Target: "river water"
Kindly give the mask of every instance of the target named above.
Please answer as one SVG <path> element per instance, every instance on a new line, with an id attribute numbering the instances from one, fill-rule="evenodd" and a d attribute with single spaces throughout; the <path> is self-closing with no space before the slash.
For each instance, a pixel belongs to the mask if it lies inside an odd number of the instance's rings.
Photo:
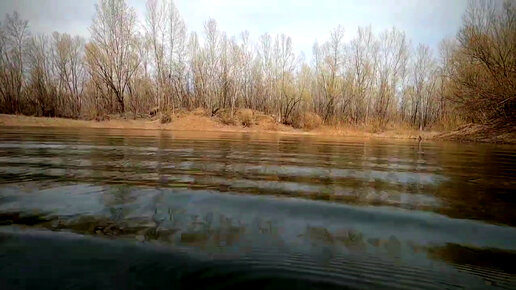
<path id="1" fill-rule="evenodd" d="M 244 287 L 276 289 L 295 288 L 516 288 L 516 147 L 505 145 L 448 143 L 260 134 L 153 131 L 94 129 L 0 128 L 0 289 L 38 288 L 194 288 L 240 289 Z"/>

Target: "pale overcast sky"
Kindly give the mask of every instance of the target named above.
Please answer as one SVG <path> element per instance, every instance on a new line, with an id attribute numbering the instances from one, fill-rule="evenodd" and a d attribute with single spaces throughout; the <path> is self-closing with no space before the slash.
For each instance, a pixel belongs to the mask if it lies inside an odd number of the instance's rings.
<path id="1" fill-rule="evenodd" d="M 453 37 L 459 28 L 463 12 L 466 6 L 466 0 L 312 0 L 176 0 L 175 2 L 190 31 L 202 32 L 204 22 L 209 18 L 216 19 L 220 29 L 226 31 L 230 35 L 239 35 L 240 31 L 248 30 L 253 39 L 266 32 L 273 34 L 284 33 L 292 37 L 296 51 L 303 51 L 307 55 L 311 55 L 312 46 L 315 40 L 322 42 L 326 40 L 331 29 L 340 24 L 345 28 L 346 38 L 348 40 L 354 37 L 358 26 L 371 25 L 374 32 L 379 32 L 394 26 L 405 31 L 414 44 L 421 42 L 436 48 L 441 40 L 446 37 Z M 57 31 L 89 36 L 88 29 L 95 11 L 94 5 L 97 0 L 0 0 L 0 10 L 2 15 L 17 10 L 22 17 L 30 21 L 32 33 Z M 129 5 L 136 9 L 140 21 L 144 22 L 145 0 L 128 0 Z"/>

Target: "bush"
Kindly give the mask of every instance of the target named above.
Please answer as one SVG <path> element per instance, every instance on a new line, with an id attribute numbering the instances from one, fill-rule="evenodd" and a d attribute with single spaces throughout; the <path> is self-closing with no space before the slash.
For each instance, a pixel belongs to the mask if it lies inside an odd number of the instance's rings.
<path id="1" fill-rule="evenodd" d="M 171 116 L 168 112 L 164 112 L 164 114 L 163 112 L 160 119 L 160 123 L 163 124 L 170 123 L 172 120 Z"/>
<path id="2" fill-rule="evenodd" d="M 153 108 L 149 111 L 149 115 L 152 116 L 154 116 L 158 114 L 160 110 L 159 107 L 155 107 Z"/>
<path id="3" fill-rule="evenodd" d="M 212 114 L 207 110 L 203 108 L 197 108 L 193 110 L 192 109 L 191 113 L 196 116 L 199 116 L 212 117 Z"/>
<path id="4" fill-rule="evenodd" d="M 254 114 L 252 110 L 248 109 L 240 109 L 237 114 L 241 124 L 246 127 L 249 127 L 253 125 L 254 123 Z"/>
<path id="5" fill-rule="evenodd" d="M 236 120 L 229 110 L 219 110 L 217 113 L 218 116 L 221 122 L 222 123 L 226 125 L 235 125 L 237 124 Z"/>
<path id="6" fill-rule="evenodd" d="M 249 109 L 242 109 L 237 111 L 232 114 L 230 109 L 217 110 L 216 115 L 220 121 L 222 123 L 226 125 L 242 125 L 246 127 L 249 127 L 253 125 L 255 121 L 254 118 L 254 112 Z"/>
<path id="7" fill-rule="evenodd" d="M 107 121 L 111 119 L 110 118 L 109 115 L 101 114 L 97 114 L 94 119 L 94 120 L 99 122 L 103 121 Z"/>
<path id="8" fill-rule="evenodd" d="M 374 120 L 370 121 L 369 127 L 369 131 L 372 133 L 380 133 L 385 131 L 387 123 L 378 119 L 372 119 Z"/>
<path id="9" fill-rule="evenodd" d="M 321 126 L 323 122 L 321 117 L 318 115 L 314 113 L 308 112 L 304 113 L 297 114 L 293 117 L 292 121 L 292 125 L 294 128 L 298 128 L 302 129 L 311 130 L 315 129 Z"/>

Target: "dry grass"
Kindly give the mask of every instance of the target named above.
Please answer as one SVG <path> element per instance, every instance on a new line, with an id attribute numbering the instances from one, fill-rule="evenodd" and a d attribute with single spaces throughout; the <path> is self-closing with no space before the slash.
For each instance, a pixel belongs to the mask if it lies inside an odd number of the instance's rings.
<path id="1" fill-rule="evenodd" d="M 196 108 L 190 112 L 182 110 L 179 114 L 186 114 L 190 113 L 197 116 L 210 117 L 211 115 L 211 113 L 207 110 L 203 108 Z"/>
<path id="2" fill-rule="evenodd" d="M 127 120 L 113 119 L 102 121 L 92 121 L 78 120 L 59 118 L 35 117 L 16 115 L 8 115 L 0 114 L 0 126 L 13 127 L 51 127 L 74 128 L 102 128 L 125 129 L 155 129 L 159 127 L 159 123 L 148 120 Z"/>
<path id="3" fill-rule="evenodd" d="M 386 131 L 386 124 L 383 122 L 379 120 L 373 119 L 369 124 L 365 126 L 367 131 L 371 133 L 377 134 Z"/>
<path id="4" fill-rule="evenodd" d="M 161 115 L 160 119 L 160 123 L 163 124 L 167 124 L 171 122 L 172 120 L 171 116 L 169 112 L 163 112 Z"/>
<path id="5" fill-rule="evenodd" d="M 432 130 L 443 132 L 446 132 L 453 131 L 467 124 L 460 116 L 457 112 L 455 115 L 447 115 L 443 117 L 443 119 L 432 125 Z"/>
<path id="6" fill-rule="evenodd" d="M 179 115 L 176 115 L 172 123 L 161 129 L 183 130 L 206 131 L 214 131 L 219 130 L 225 126 L 213 118 L 208 117 L 203 114 L 199 114 L 198 110 L 197 113 L 183 113 Z"/>
<path id="7" fill-rule="evenodd" d="M 254 111 L 249 109 L 239 109 L 233 112 L 229 109 L 224 109 L 217 111 L 215 116 L 223 125 L 237 126 L 241 125 L 245 127 L 250 127 L 255 124 Z"/>
<path id="8" fill-rule="evenodd" d="M 255 123 L 254 118 L 254 113 L 252 110 L 248 109 L 239 109 L 236 115 L 241 125 L 245 127 L 249 127 L 253 125 Z"/>
<path id="9" fill-rule="evenodd" d="M 222 124 L 229 125 L 237 125 L 237 120 L 235 116 L 235 115 L 232 114 L 230 110 L 219 110 L 216 115 L 216 116 Z"/>
<path id="10" fill-rule="evenodd" d="M 309 112 L 305 112 L 305 113 L 296 114 L 293 119 L 292 122 L 292 126 L 295 128 L 309 130 L 313 130 L 318 128 L 322 126 L 323 122 L 321 117 L 318 115 L 314 113 Z"/>
<path id="11" fill-rule="evenodd" d="M 34 117 L 10 115 L 0 115 L 0 126 L 51 127 L 101 128 L 128 129 L 152 129 L 175 130 L 206 131 L 237 132 L 272 132 L 284 134 L 298 134 L 324 136 L 344 136 L 380 138 L 416 139 L 420 136 L 424 139 L 432 139 L 439 133 L 415 130 L 405 125 L 391 125 L 384 127 L 382 131 L 378 131 L 371 125 L 352 126 L 348 125 L 327 126 L 321 125 L 317 117 L 306 115 L 303 124 L 303 129 L 298 129 L 279 123 L 272 117 L 259 112 L 248 110 L 239 110 L 234 114 L 235 124 L 228 124 L 222 121 L 218 112 L 213 118 L 206 110 L 198 109 L 193 111 L 178 111 L 170 117 L 172 122 L 164 123 L 156 116 L 151 119 L 139 119 L 135 120 L 113 119 L 102 121 L 90 121 L 53 118 Z M 514 133 L 501 138 L 514 140 L 516 137 Z M 442 134 L 441 139 L 455 139 Z"/>

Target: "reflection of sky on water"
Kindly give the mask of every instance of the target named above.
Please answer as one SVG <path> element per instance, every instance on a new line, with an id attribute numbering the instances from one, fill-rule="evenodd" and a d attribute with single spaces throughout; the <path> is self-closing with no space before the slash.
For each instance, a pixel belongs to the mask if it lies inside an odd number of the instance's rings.
<path id="1" fill-rule="evenodd" d="M 323 265 L 356 259 L 370 266 L 376 260 L 412 267 L 438 267 L 494 276 L 510 273 L 506 260 L 513 259 L 516 245 L 514 201 L 511 194 L 516 189 L 513 147 L 504 146 L 425 143 L 418 145 L 410 141 L 374 141 L 286 136 L 206 133 L 202 136 L 192 136 L 188 133 L 153 132 L 129 133 L 125 131 L 95 130 L 81 134 L 71 131 L 45 132 L 11 129 L 0 132 L 0 224 L 36 227 L 62 232 L 66 231 L 111 239 L 118 238 L 138 243 L 195 249 L 203 253 L 241 257 L 252 255 L 266 259 L 307 260 Z"/>

